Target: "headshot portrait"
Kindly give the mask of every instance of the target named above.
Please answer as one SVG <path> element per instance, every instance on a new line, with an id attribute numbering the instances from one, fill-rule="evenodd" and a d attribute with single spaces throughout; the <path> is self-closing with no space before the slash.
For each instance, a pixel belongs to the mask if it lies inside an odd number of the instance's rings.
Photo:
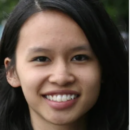
<path id="1" fill-rule="evenodd" d="M 99 0 L 20 0 L 13 10 L 10 14 L 5 25 L 0 42 L 0 130 L 128 130 L 128 50 L 124 41 L 117 27 L 113 22 L 102 4 Z"/>

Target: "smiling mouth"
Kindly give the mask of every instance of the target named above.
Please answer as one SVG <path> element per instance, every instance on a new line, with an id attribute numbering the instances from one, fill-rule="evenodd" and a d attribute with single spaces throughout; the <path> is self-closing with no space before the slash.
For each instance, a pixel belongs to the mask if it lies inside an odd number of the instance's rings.
<path id="1" fill-rule="evenodd" d="M 78 101 L 79 96 L 80 98 L 80 93 L 76 91 L 70 90 L 54 90 L 56 91 L 52 91 L 44 93 L 42 96 L 45 100 L 44 100 L 52 109 L 59 110 L 63 110 L 73 107 L 75 103 L 76 104 Z"/>
<path id="2" fill-rule="evenodd" d="M 75 94 L 58 94 L 54 95 L 46 95 L 43 97 L 51 101 L 58 102 L 64 102 L 68 101 L 73 100 L 79 97 L 79 95 Z"/>

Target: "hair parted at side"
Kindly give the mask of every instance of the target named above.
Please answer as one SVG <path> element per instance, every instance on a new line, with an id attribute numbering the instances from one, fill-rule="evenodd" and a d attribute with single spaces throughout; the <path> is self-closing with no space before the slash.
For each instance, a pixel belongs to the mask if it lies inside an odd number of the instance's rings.
<path id="1" fill-rule="evenodd" d="M 98 0 L 20 0 L 20 1 L 11 14 L 7 21 L 2 37 L 0 45 L 0 130 L 33 130 L 31 124 L 29 112 L 27 103 L 22 92 L 21 88 L 14 88 L 9 85 L 6 79 L 6 73 L 12 66 L 15 70 L 15 53 L 17 45 L 19 38 L 19 33 L 22 26 L 29 17 L 38 12 L 51 9 L 62 11 L 64 13 L 65 13 L 75 20 L 84 32 L 89 41 L 90 45 L 98 59 L 102 69 L 102 78 L 103 82 L 101 86 L 101 90 L 99 98 L 97 102 L 93 108 L 89 111 L 88 124 L 88 130 L 127 130 L 128 124 L 128 63 L 127 54 L 124 42 L 117 29 L 102 6 Z M 4 64 L 4 60 L 7 56 L 12 59 L 9 67 L 5 70 Z"/>

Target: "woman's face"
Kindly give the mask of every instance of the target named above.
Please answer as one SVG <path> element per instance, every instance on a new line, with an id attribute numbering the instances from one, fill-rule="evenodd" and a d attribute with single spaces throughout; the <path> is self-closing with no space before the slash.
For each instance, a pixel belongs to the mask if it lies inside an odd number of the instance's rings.
<path id="1" fill-rule="evenodd" d="M 96 102 L 99 95 L 100 90 L 101 78 L 101 69 L 98 61 L 92 50 L 88 41 L 82 29 L 78 26 L 76 22 L 66 15 L 60 12 L 56 11 L 44 11 L 36 14 L 30 17 L 25 23 L 21 29 L 18 44 L 16 51 L 16 67 L 17 79 L 22 89 L 30 111 L 31 119 L 33 123 L 40 123 L 44 124 L 44 122 L 48 123 L 57 124 L 67 124 L 76 122 L 79 119 L 93 107 Z"/>

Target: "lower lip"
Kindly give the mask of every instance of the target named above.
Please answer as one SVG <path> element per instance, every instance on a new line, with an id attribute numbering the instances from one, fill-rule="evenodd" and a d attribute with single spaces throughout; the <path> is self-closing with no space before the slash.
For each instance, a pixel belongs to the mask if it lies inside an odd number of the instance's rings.
<path id="1" fill-rule="evenodd" d="M 46 102 L 47 100 L 48 105 L 54 109 L 61 110 L 66 109 L 71 107 L 76 103 L 77 99 L 76 97 L 75 99 L 64 102 L 57 102 L 49 100 L 45 98 Z"/>

